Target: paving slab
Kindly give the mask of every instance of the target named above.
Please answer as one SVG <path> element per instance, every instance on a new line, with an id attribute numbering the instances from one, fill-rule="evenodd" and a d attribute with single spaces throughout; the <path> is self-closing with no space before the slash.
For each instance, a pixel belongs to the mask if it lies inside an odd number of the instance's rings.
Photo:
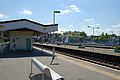
<path id="1" fill-rule="evenodd" d="M 31 80 L 29 79 L 30 69 L 30 60 L 28 59 L 3 59 L 5 60 L 0 60 L 0 80 Z"/>
<path id="2" fill-rule="evenodd" d="M 51 62 L 52 57 L 48 56 L 43 56 L 37 57 L 38 60 L 45 65 L 49 66 L 52 69 L 59 74 L 65 78 L 65 80 L 120 80 L 119 76 L 120 76 L 118 71 L 117 74 L 110 73 L 106 71 L 105 70 L 103 75 L 100 70 L 102 69 L 100 69 L 99 71 L 95 71 L 99 69 L 95 69 L 95 67 L 89 65 L 89 66 L 85 64 L 86 65 L 81 65 L 85 62 L 74 61 L 74 59 L 68 58 L 70 57 L 66 58 L 64 56 L 58 55 L 58 57 L 54 59 L 53 65 L 50 65 L 50 60 Z M 0 58 L 0 80 L 38 80 L 38 78 L 42 75 L 40 75 L 41 73 L 34 65 L 33 70 L 33 76 L 31 78 L 29 77 L 31 68 L 30 65 L 31 67 L 31 58 L 34 58 L 32 57 L 19 57 L 21 58 L 17 57 L 19 58 Z M 47 51 L 47 52 L 51 54 L 51 52 Z M 45 49 L 44 51 L 46 52 Z"/>

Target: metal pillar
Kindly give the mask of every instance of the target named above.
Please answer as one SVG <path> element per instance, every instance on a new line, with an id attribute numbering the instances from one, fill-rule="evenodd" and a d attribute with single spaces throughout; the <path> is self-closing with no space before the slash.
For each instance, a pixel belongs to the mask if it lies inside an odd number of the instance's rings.
<path id="1" fill-rule="evenodd" d="M 55 44 L 54 46 L 55 42 L 55 38 L 54 40 L 55 36 L 53 31 L 53 55 L 52 60 L 50 64 L 52 64 L 52 63 L 55 58 Z M 55 13 L 60 13 L 60 11 L 54 11 L 53 14 L 53 23 L 55 26 Z"/>
<path id="2" fill-rule="evenodd" d="M 30 75 L 32 75 L 32 58 L 31 61 L 31 71 Z"/>
<path id="3" fill-rule="evenodd" d="M 94 26 L 93 29 L 93 51 L 94 49 L 94 44 L 95 46 L 94 41 Z"/>
<path id="4" fill-rule="evenodd" d="M 3 43 L 3 36 L 4 38 L 3 34 L 3 30 L 1 34 L 2 40 L 2 54 L 4 54 L 4 51 L 3 46 L 4 48 Z"/>
<path id="5" fill-rule="evenodd" d="M 42 53 L 43 51 L 43 33 L 42 35 Z"/>
<path id="6" fill-rule="evenodd" d="M 53 34 L 53 59 L 55 55 L 55 44 L 54 46 L 55 41 L 54 36 L 54 31 Z M 55 12 L 53 12 L 53 24 L 55 24 Z"/>

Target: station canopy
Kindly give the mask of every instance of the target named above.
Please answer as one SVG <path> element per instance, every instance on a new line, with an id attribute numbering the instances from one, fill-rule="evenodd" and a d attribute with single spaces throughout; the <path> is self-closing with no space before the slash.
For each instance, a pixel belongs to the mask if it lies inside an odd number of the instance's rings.
<path id="1" fill-rule="evenodd" d="M 32 31 L 40 33 L 44 33 L 53 32 L 58 30 L 58 24 L 54 24 L 44 25 L 37 22 L 26 19 L 19 19 L 17 20 L 3 21 L 0 22 L 0 31 L 15 31 L 13 30 L 17 31 L 15 30 L 26 31 Z"/>

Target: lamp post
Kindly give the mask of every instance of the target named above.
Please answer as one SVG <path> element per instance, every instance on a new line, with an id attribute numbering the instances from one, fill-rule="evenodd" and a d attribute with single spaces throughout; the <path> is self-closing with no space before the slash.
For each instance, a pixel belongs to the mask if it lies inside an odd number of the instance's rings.
<path id="1" fill-rule="evenodd" d="M 63 32 L 62 30 L 63 36 L 63 37 L 62 41 L 64 46 L 66 47 L 66 40 L 65 42 L 66 38 L 66 32 Z"/>
<path id="2" fill-rule="evenodd" d="M 63 43 L 64 33 L 65 32 L 61 31 L 62 35 L 62 45 Z"/>
<path id="3" fill-rule="evenodd" d="M 95 27 L 87 26 L 88 28 L 92 28 L 93 30 L 93 51 L 94 49 L 94 34 L 95 28 L 98 29 L 99 29 L 99 27 Z"/>
<path id="4" fill-rule="evenodd" d="M 115 33 L 112 31 L 111 30 L 112 35 L 111 33 L 112 37 L 112 46 L 115 47 L 116 46 L 115 41 L 116 43 L 116 38 L 115 40 L 116 36 Z"/>
<path id="5" fill-rule="evenodd" d="M 115 39 L 113 31 L 111 31 L 112 39 L 111 37 L 112 43 L 112 48 L 114 45 L 114 37 Z"/>
<path id="6" fill-rule="evenodd" d="M 55 42 L 55 38 L 54 40 L 55 36 L 53 31 L 53 55 L 52 60 L 50 64 L 52 64 L 52 63 L 55 58 L 55 44 L 54 46 Z M 54 11 L 53 14 L 53 23 L 55 26 L 55 15 L 56 13 L 60 13 L 60 11 Z"/>

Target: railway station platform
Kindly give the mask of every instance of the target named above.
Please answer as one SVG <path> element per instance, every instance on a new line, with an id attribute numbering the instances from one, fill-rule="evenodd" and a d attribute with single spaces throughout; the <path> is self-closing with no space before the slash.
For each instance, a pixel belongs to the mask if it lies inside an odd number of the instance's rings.
<path id="1" fill-rule="evenodd" d="M 76 58 L 92 62 L 98 64 L 113 68 L 118 69 L 120 70 L 120 53 L 113 52 L 115 51 L 112 49 L 95 48 L 94 49 L 89 47 L 81 48 L 83 49 L 76 47 L 78 46 L 63 45 L 55 45 L 55 49 L 57 53 L 58 52 L 65 55 L 74 57 L 75 58 Z M 51 44 L 46 44 L 34 43 L 34 47 L 35 46 L 42 48 L 51 50 L 53 49 L 53 45 Z"/>
<path id="2" fill-rule="evenodd" d="M 22 57 L 8 57 L 0 58 L 0 79 L 3 80 L 38 80 L 37 78 L 40 73 L 38 69 L 36 69 L 33 65 L 33 70 L 34 76 L 30 78 L 29 79 L 30 70 L 31 58 L 36 57 L 39 61 L 45 65 L 46 65 L 59 74 L 64 77 L 65 80 L 120 80 L 120 71 L 118 70 L 117 70 L 102 66 L 96 64 L 81 60 L 77 59 L 67 56 L 57 53 L 56 54 L 57 56 L 54 61 L 52 65 L 50 65 L 50 62 L 52 58 L 52 56 L 48 56 L 52 54 L 52 52 L 44 49 L 42 53 L 41 48 L 35 47 L 33 48 L 36 49 L 32 52 L 38 52 L 35 54 L 41 54 L 43 55 L 33 56 L 26 56 L 26 54 L 22 55 Z M 49 54 L 47 57 L 46 53 Z M 45 53 L 45 57 L 44 55 Z"/>
<path id="3" fill-rule="evenodd" d="M 64 49 L 68 48 L 66 49 L 71 49 L 78 50 L 91 52 L 103 54 L 112 55 L 116 56 L 120 56 L 120 53 L 116 52 L 114 52 L 114 49 L 110 49 L 98 48 L 94 48 L 94 49 L 93 51 L 93 47 L 88 47 L 82 48 L 78 48 L 78 46 L 64 45 L 55 45 L 55 47 L 66 48 Z M 42 44 L 48 46 L 54 46 L 51 44 Z M 34 42 L 34 44 L 38 44 L 43 45 L 39 43 L 37 43 L 39 42 Z"/>

